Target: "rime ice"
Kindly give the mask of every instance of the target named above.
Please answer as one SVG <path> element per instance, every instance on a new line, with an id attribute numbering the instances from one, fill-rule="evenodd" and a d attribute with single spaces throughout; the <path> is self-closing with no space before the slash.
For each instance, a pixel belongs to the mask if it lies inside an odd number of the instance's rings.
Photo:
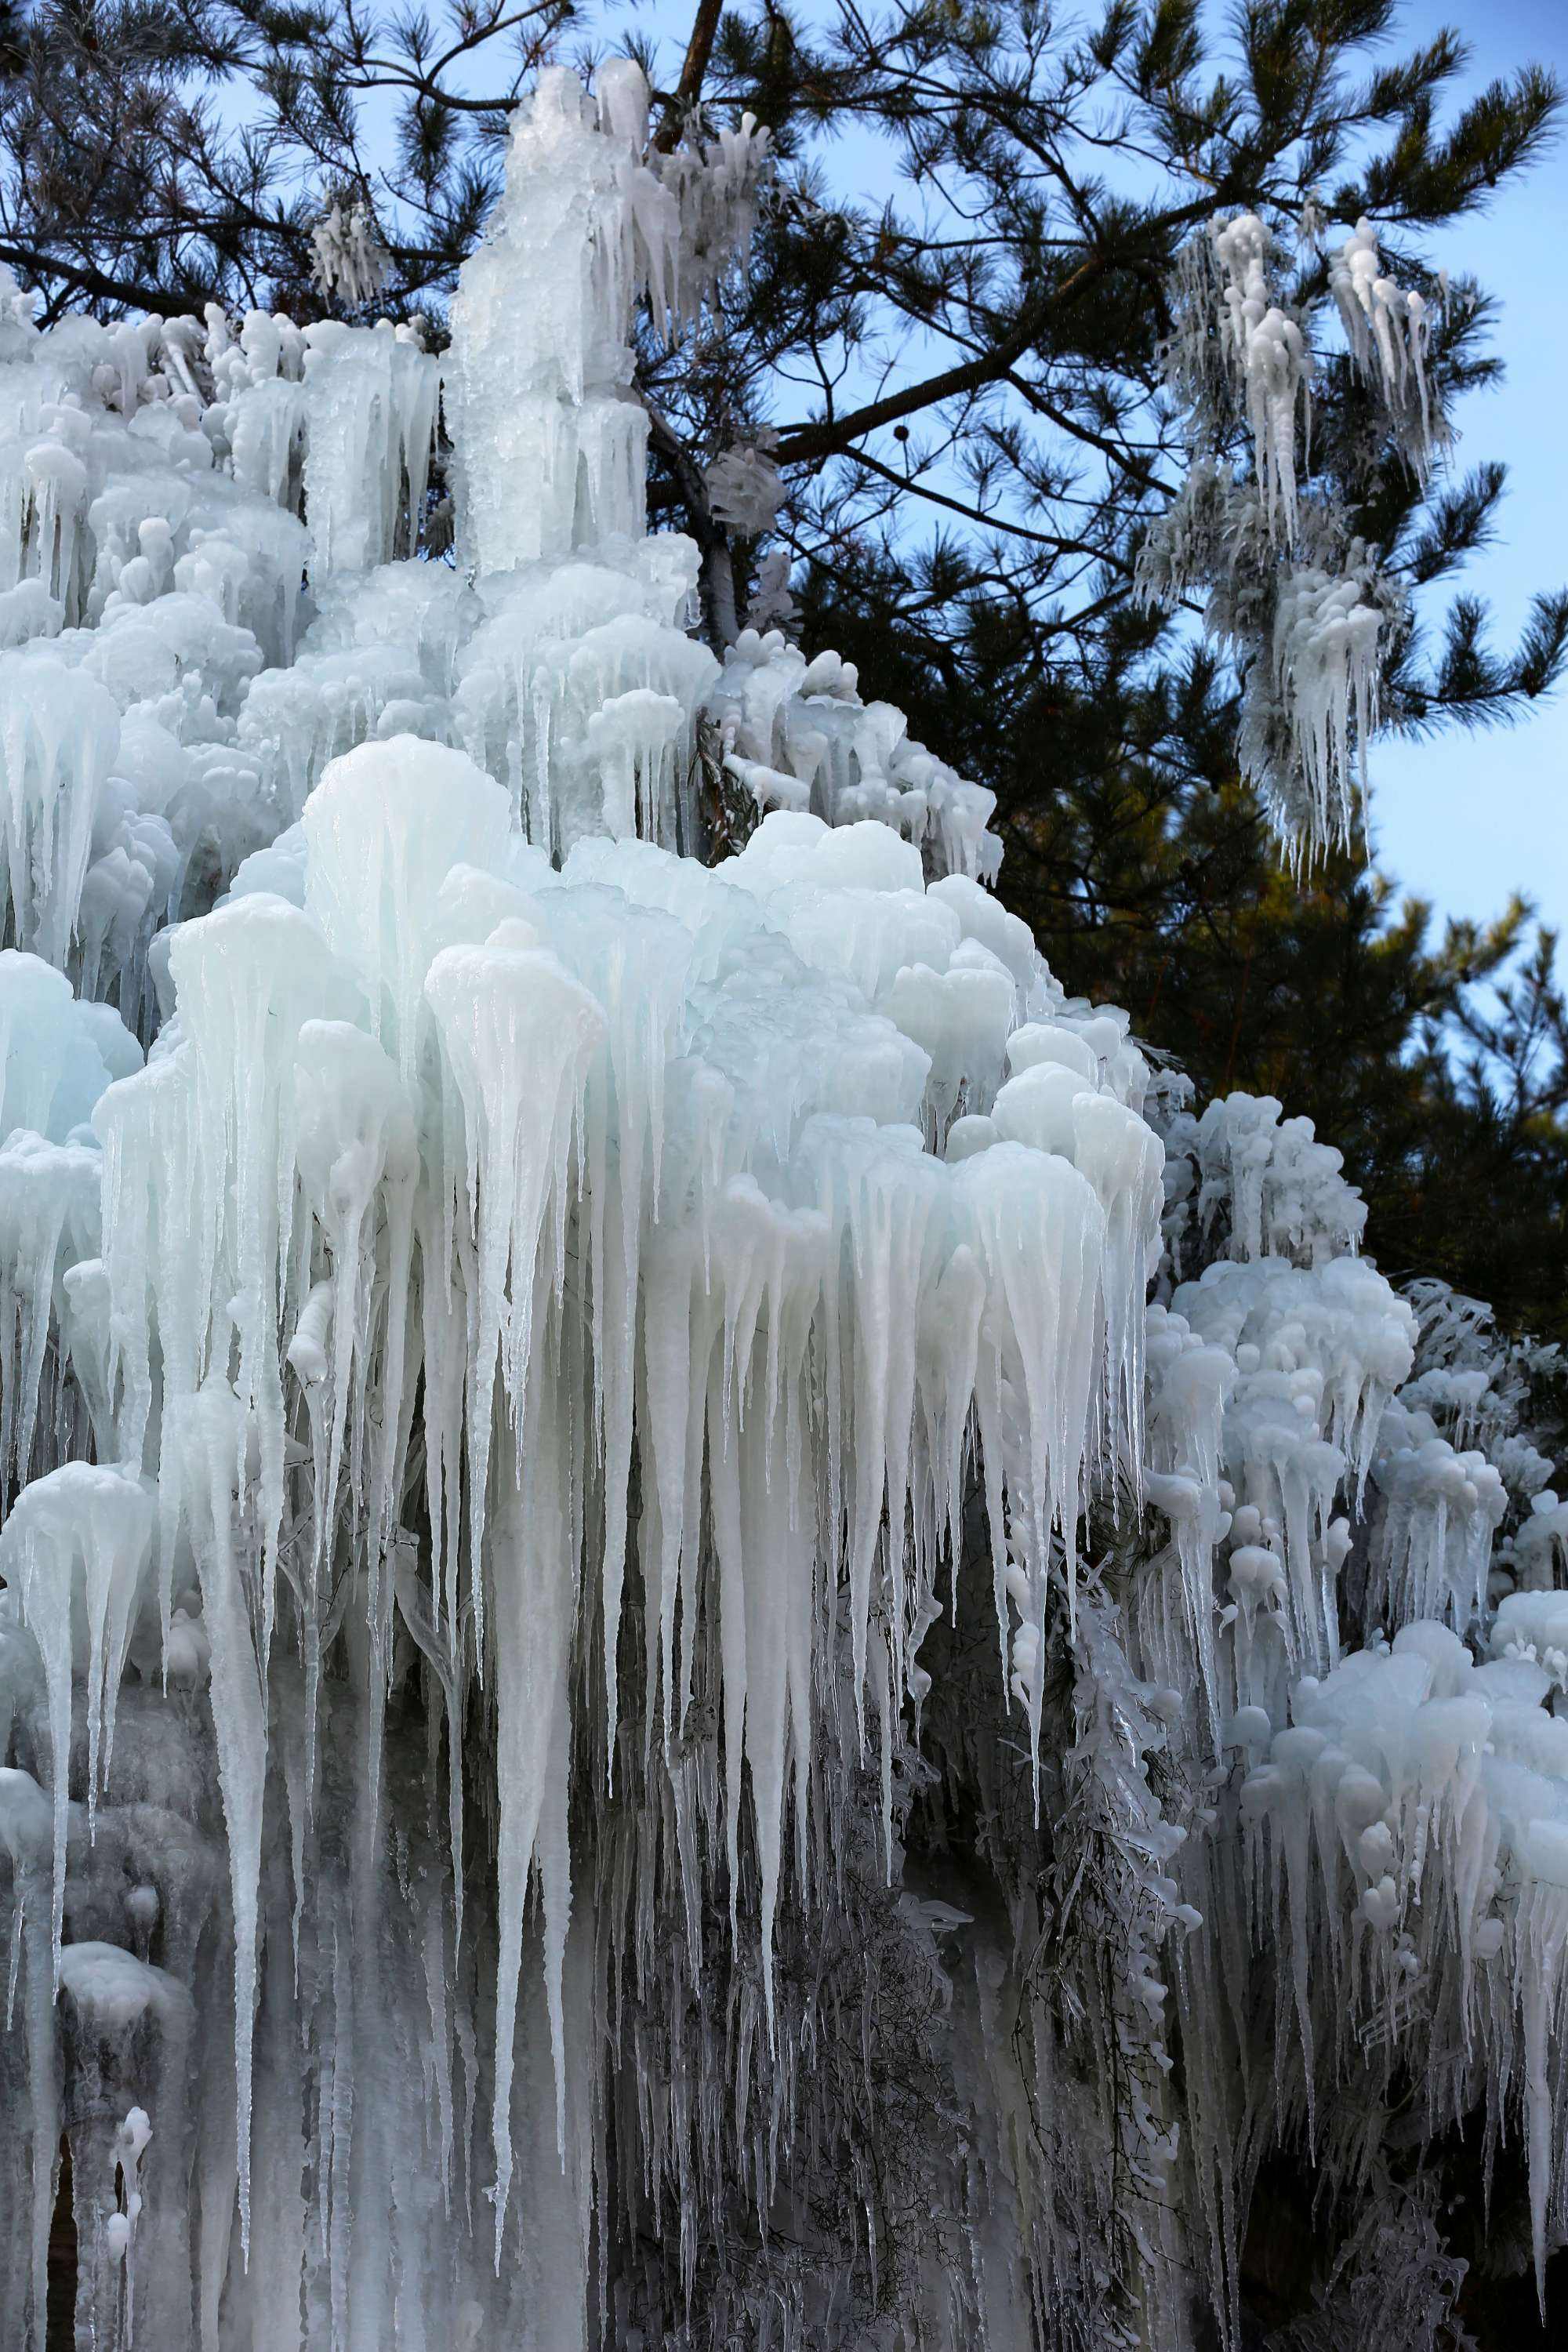
<path id="1" fill-rule="evenodd" d="M 1331 843 L 1349 847 L 1365 814 L 1367 744 L 1376 727 L 1379 665 L 1410 628 L 1406 589 L 1353 532 L 1351 516 L 1328 480 L 1303 483 L 1310 445 L 1310 389 L 1316 363 L 1303 319 L 1275 292 L 1276 239 L 1256 214 L 1216 217 L 1181 249 L 1171 286 L 1173 328 L 1165 353 L 1167 377 L 1191 451 L 1185 478 L 1139 551 L 1138 593 L 1158 606 L 1201 591 L 1208 631 L 1229 646 L 1242 676 L 1241 766 L 1259 792 L 1292 862 L 1307 863 Z M 1425 298 L 1383 273 L 1374 229 L 1363 218 L 1331 260 L 1328 278 L 1354 368 L 1376 392 L 1382 419 L 1413 470 L 1423 478 L 1451 437 L 1426 373 L 1429 318 Z M 1250 478 L 1234 461 L 1242 434 L 1251 448 Z"/>

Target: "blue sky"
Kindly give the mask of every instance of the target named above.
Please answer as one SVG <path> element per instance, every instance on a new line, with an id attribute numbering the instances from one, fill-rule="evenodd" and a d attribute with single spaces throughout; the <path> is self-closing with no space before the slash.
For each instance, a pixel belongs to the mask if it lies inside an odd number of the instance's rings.
<path id="1" fill-rule="evenodd" d="M 1460 464 L 1495 457 L 1509 466 L 1510 482 L 1497 544 L 1468 567 L 1462 580 L 1491 601 L 1500 632 L 1517 630 L 1533 590 L 1568 583 L 1568 147 L 1564 140 L 1518 188 L 1500 193 L 1489 210 L 1444 233 L 1441 245 L 1452 268 L 1471 270 L 1503 305 L 1497 342 L 1508 370 L 1502 386 L 1470 398 L 1458 412 Z M 1440 911 L 1485 918 L 1521 887 L 1535 901 L 1542 920 L 1568 930 L 1568 695 L 1561 695 L 1511 729 L 1455 735 L 1417 745 L 1384 741 L 1373 751 L 1373 835 L 1380 863 L 1405 890 L 1431 899 Z M 1425 38 L 1443 24 L 1459 24 L 1473 50 L 1470 84 L 1483 83 L 1527 60 L 1549 64 L 1568 82 L 1568 0 L 1494 0 L 1459 7 L 1419 0 L 1406 14 L 1409 31 Z"/>

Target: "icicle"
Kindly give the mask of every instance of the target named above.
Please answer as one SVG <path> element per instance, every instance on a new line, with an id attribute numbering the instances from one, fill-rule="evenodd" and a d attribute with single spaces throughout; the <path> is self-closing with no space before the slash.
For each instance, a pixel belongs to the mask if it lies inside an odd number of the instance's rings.
<path id="1" fill-rule="evenodd" d="M 1328 279 L 1359 372 L 1376 382 L 1390 413 L 1405 425 L 1416 472 L 1425 474 L 1437 447 L 1448 437 L 1446 422 L 1435 409 L 1426 372 L 1426 354 L 1431 333 L 1426 299 L 1416 291 L 1402 289 L 1383 269 L 1375 228 L 1364 216 L 1331 261 Z"/>
<path id="2" fill-rule="evenodd" d="M 321 574 L 367 570 L 398 554 L 413 555 L 419 539 L 438 394 L 437 362 L 385 324 L 360 330 L 330 320 L 308 327 L 303 404 L 306 441 L 303 481 L 315 564 Z"/>
<path id="3" fill-rule="evenodd" d="M 247 1417 L 233 1391 L 215 1373 L 198 1396 L 182 1399 L 172 1412 L 164 1445 L 170 1465 L 161 1489 L 162 1541 L 167 1554 L 184 1526 L 200 1575 L 204 1621 L 211 1643 L 213 1713 L 227 1834 L 234 1919 L 234 2056 L 237 2098 L 236 2138 L 242 2256 L 249 2257 L 254 2035 L 267 1748 L 265 1691 L 254 1630 L 255 1597 L 245 1590 L 243 1559 L 258 1529 L 247 1491 Z"/>
<path id="4" fill-rule="evenodd" d="M 23 1617 L 38 1646 L 47 1693 L 53 1811 L 52 1948 L 55 1977 L 58 1979 L 71 1742 L 73 1672 L 86 1675 L 89 1750 L 87 1788 L 89 1824 L 95 1822 L 101 1767 L 105 1775 L 111 1757 L 117 1697 L 132 1628 L 152 1549 L 153 1506 L 137 1481 L 111 1469 L 68 1463 L 26 1486 L 14 1503 L 0 1536 L 0 1573 L 16 1588 Z"/>
<path id="5" fill-rule="evenodd" d="M 1247 214 L 1215 230 L 1215 249 L 1226 274 L 1223 331 L 1228 356 L 1244 381 L 1248 421 L 1253 434 L 1257 478 L 1270 530 L 1280 528 L 1288 542 L 1296 536 L 1298 504 L 1296 453 L 1296 411 L 1300 400 L 1305 424 L 1310 424 L 1311 361 L 1300 326 L 1273 302 L 1266 266 L 1273 245 L 1268 230 L 1256 215 Z"/>
<path id="6" fill-rule="evenodd" d="M 558 2103 L 564 2098 L 564 2053 L 559 2037 L 561 1955 L 565 1933 L 564 1822 L 549 1823 L 555 1854 L 542 1847 L 554 1748 L 564 1737 L 567 1656 L 575 1608 L 577 1564 L 570 1550 L 563 1449 L 568 1435 L 549 1399 L 537 1405 L 516 1496 L 496 1517 L 489 1539 L 500 1748 L 496 1772 L 500 1821 L 497 1859 L 499 1940 L 493 2135 L 495 2158 L 495 2262 L 499 2273 L 512 2168 L 510 2115 L 514 2031 L 526 1896 L 536 1853 L 545 1894 Z"/>
<path id="7" fill-rule="evenodd" d="M 52 661 L 32 661 L 16 655 L 0 655 L 0 891 L 8 906 L 16 943 L 63 968 L 75 933 L 99 803 L 119 740 L 119 715 L 105 688 Z"/>
<path id="8" fill-rule="evenodd" d="M 535 1279 L 547 1237 L 562 1234 L 567 1166 L 589 1058 L 604 1041 L 605 1023 L 599 1005 L 542 950 L 510 944 L 506 923 L 483 948 L 445 948 L 431 964 L 426 989 L 464 1118 L 463 1160 L 447 1171 L 447 1185 L 466 1208 L 477 1285 L 468 1302 L 468 1424 L 471 1576 L 480 1611 L 481 1565 L 495 1384 L 498 1367 L 521 1454 L 533 1337 Z"/>

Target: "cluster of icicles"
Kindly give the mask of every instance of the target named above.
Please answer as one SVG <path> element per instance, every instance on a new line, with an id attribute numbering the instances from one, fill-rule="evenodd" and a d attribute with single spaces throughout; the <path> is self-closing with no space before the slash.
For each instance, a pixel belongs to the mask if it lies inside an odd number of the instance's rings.
<path id="1" fill-rule="evenodd" d="M 1190 1943 L 1180 1962 L 1191 2194 L 1206 2228 L 1221 2320 L 1238 2327 L 1237 2217 L 1229 2203 L 1256 2114 L 1268 2111 L 1282 2136 L 1304 2129 L 1327 2178 L 1349 2186 L 1378 2140 L 1335 2142 L 1330 2118 L 1343 2096 L 1366 2118 L 1412 2080 L 1428 2137 L 1482 2114 L 1489 2147 L 1516 2132 L 1527 2153 L 1535 2270 L 1568 2234 L 1568 2171 L 1561 2153 L 1564 2006 L 1568 2001 L 1568 1517 L 1549 1461 L 1521 1430 L 1517 1368 L 1481 1309 L 1430 1282 L 1403 1298 L 1354 1248 L 1364 1213 L 1333 1152 L 1275 1102 L 1237 1096 L 1162 1121 L 1167 1149 L 1166 1281 L 1220 1232 L 1226 1251 L 1148 1311 L 1147 1495 L 1171 1523 L 1171 1568 L 1141 1626 L 1144 1671 L 1177 1685 L 1196 1671 L 1201 1728 L 1188 1753 L 1237 1759 L 1214 1833 L 1183 1847 L 1178 1891 L 1205 1919 L 1205 1951 Z M 1267 2041 L 1258 2047 L 1241 1990 L 1261 1950 L 1272 1953 Z M 1342 1617 L 1366 1628 L 1366 1647 L 1343 1647 Z"/>
<path id="2" fill-rule="evenodd" d="M 498 1891 L 492 2107 L 497 2245 L 510 2215 L 513 2035 L 529 1874 L 538 1870 L 557 2081 L 566 2084 L 563 1979 L 570 1891 L 565 1812 L 574 1643 L 596 1623 L 607 1772 L 614 1775 L 627 1539 L 638 1551 L 640 1724 L 667 1750 L 684 1737 L 707 1541 L 722 1641 L 726 1822 L 734 1885 L 744 1758 L 761 1870 L 764 1985 L 787 1809 L 803 1838 L 814 1717 L 846 1644 L 856 1692 L 889 1743 L 958 1521 L 973 1415 L 989 1472 L 995 1552 L 1024 1562 L 1038 1628 L 1054 1538 L 1071 1546 L 1087 1479 L 1110 1449 L 1140 1460 L 1142 1302 L 1159 1247 L 1160 1147 L 1123 1095 L 1142 1075 L 1117 1019 L 1027 1020 L 1058 1008 L 1020 928 L 961 877 L 923 887 L 918 853 L 889 828 L 774 814 L 719 872 L 637 842 L 581 843 L 559 873 L 520 838 L 506 793 L 458 754 L 402 737 L 336 761 L 305 805 L 302 904 L 247 885 L 173 938 L 175 1006 L 146 1067 L 105 1087 L 90 1112 L 101 1160 L 101 1255 L 57 1270 L 63 1339 L 102 1467 L 73 1461 L 25 1486 L 0 1537 L 13 1626 L 1 1682 L 48 1804 L 16 1775 L 5 1817 L 32 1936 L 26 1997 L 41 2013 L 79 1965 L 60 1944 L 74 1812 L 68 1801 L 73 1677 L 87 1684 L 86 1838 L 111 1763 L 123 1804 L 127 1762 L 116 1700 L 128 1659 L 139 1659 L 149 1705 L 209 1675 L 233 1916 L 239 2228 L 253 2231 L 255 2152 L 276 2119 L 251 2117 L 257 2000 L 278 1961 L 262 1927 L 269 1762 L 279 1764 L 297 1857 L 324 1809 L 323 1664 L 341 1632 L 355 1667 L 369 1840 L 377 1840 L 385 1696 L 399 1638 L 419 1644 L 450 1777 L 444 1937 L 459 1935 L 462 1727 L 493 1707 Z M 32 2084 L 35 2216 L 46 2220 L 57 2121 L 44 2059 Z M 112 1997 L 155 2008 L 181 1998 L 180 1972 L 124 1958 Z M 153 1920 L 178 1906 L 166 1861 L 139 1864 Z M 138 2228 L 174 2227 L 172 2181 Z M 297 1884 L 298 1935 L 318 1880 Z M 642 1507 L 627 1520 L 634 1450 Z"/>
<path id="3" fill-rule="evenodd" d="M 1367 791 L 1365 751 L 1378 722 L 1377 683 L 1392 635 L 1405 626 L 1403 591 L 1380 572 L 1331 497 L 1303 495 L 1302 477 L 1310 453 L 1310 398 L 1316 363 L 1304 318 L 1278 292 L 1272 274 L 1278 244 L 1267 223 L 1252 213 L 1215 220 L 1183 250 L 1173 289 L 1176 327 L 1167 355 L 1171 386 L 1184 407 L 1191 453 L 1186 478 L 1168 510 L 1156 521 L 1139 560 L 1140 591 L 1151 603 L 1169 605 L 1197 590 L 1207 595 L 1206 625 L 1231 646 L 1244 670 L 1240 755 L 1294 861 L 1353 839 Z M 1431 328 L 1426 301 L 1386 274 L 1373 227 L 1363 218 L 1331 258 L 1328 279 L 1355 371 L 1374 389 L 1411 468 L 1424 478 L 1449 437 L 1426 371 Z M 1251 478 L 1236 477 L 1226 455 L 1238 430 L 1251 446 Z"/>

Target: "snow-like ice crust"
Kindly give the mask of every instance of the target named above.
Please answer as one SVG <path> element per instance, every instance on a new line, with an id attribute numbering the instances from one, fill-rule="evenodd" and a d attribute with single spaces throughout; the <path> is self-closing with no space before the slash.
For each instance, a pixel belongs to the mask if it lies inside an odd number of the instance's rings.
<path id="1" fill-rule="evenodd" d="M 264 319 L 34 325 L 18 296 L 1 322 L 0 848 L 16 948 L 0 954 L 0 1825 L 7 1987 L 0 2074 L 0 2341 L 39 2347 L 60 2135 L 73 2158 L 79 2324 L 97 2344 L 207 2352 L 642 2343 L 625 2280 L 602 2302 L 615 2176 L 665 2184 L 694 2232 L 715 2180 L 767 2216 L 807 2054 L 775 1975 L 781 1906 L 828 1905 L 863 1772 L 889 1883 L 900 1866 L 894 1773 L 932 1678 L 919 1656 L 969 1546 L 989 1549 L 1003 1704 L 1038 1796 L 1047 1596 L 1066 1586 L 1077 1643 L 1079 1748 L 1131 1824 L 1123 2051 L 1159 2057 L 1171 1978 L 1184 2018 L 1190 2161 L 1236 2168 L 1247 2063 L 1226 2007 L 1257 1940 L 1278 1949 L 1279 2096 L 1311 2103 L 1318 2057 L 1354 2038 L 1352 1983 L 1399 2009 L 1420 1984 L 1455 2051 L 1433 2112 L 1525 2116 L 1538 2255 L 1565 2231 L 1556 2011 L 1568 1936 L 1568 1599 L 1551 1589 L 1568 1533 L 1508 1349 L 1439 1285 L 1403 1298 L 1359 1252 L 1364 1210 L 1310 1124 L 1238 1094 L 1192 1118 L 1111 1009 L 1069 999 L 996 900 L 990 796 L 919 746 L 844 663 L 749 629 L 721 660 L 689 633 L 696 551 L 642 530 L 646 415 L 629 390 L 632 301 L 689 316 L 750 215 L 762 134 L 650 158 L 641 77 L 612 62 L 594 100 L 552 73 L 514 129 L 506 196 L 463 278 L 443 363 L 406 331 Z M 907 1897 L 906 1926 L 952 2008 L 954 2081 L 970 2102 L 966 2277 L 910 2285 L 910 2343 L 1021 2347 L 1060 2216 L 1009 2128 L 1002 1956 L 963 1911 Z M 1268 530 L 1290 528 L 1304 357 L 1247 221 L 1222 236 L 1228 364 L 1245 374 Z M 1360 229 L 1336 281 L 1363 364 L 1425 407 L 1421 313 L 1389 292 Z M 732 2019 L 677 2063 L 643 2013 L 652 1986 L 695 1986 L 704 1937 L 746 1943 Z M 1137 1619 L 1078 1583 L 1085 1510 L 1114 1501 L 1156 1532 Z M 1329 625 L 1306 584 L 1280 669 L 1311 719 L 1310 790 L 1332 798 L 1353 648 L 1313 703 L 1297 640 Z M 1165 1815 L 1144 1765 L 1157 1752 L 1236 1768 L 1197 1837 Z M 458 569 L 420 552 L 440 403 L 456 443 Z M 1237 2221 L 1208 2180 L 1191 2248 L 1233 2325 Z M 705 866 L 704 777 L 758 819 L 738 854 Z M 1131 2117 L 1140 2164 L 1176 2178 L 1176 2118 L 1152 2095 Z M 370 270 L 363 222 L 322 236 L 322 271 Z M 1343 1651 L 1346 1586 L 1393 1642 Z M 715 478 L 760 514 L 757 460 Z"/>

